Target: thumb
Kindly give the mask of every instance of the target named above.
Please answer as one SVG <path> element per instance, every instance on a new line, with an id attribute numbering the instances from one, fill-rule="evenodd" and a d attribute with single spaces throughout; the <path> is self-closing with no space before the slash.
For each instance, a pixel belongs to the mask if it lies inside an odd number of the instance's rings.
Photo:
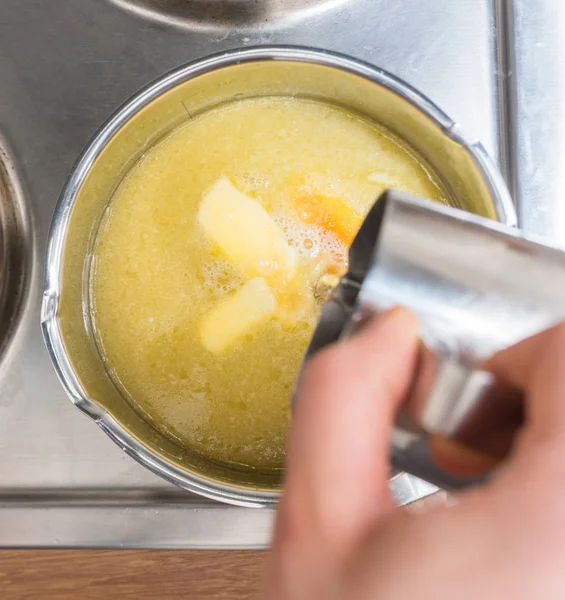
<path id="1" fill-rule="evenodd" d="M 388 492 L 390 432 L 396 408 L 406 392 L 409 385 L 418 347 L 417 320 L 407 309 L 395 308 L 370 322 L 352 338 L 329 347 L 315 356 L 305 368 L 298 385 L 295 417 L 289 452 L 286 488 L 281 510 L 281 520 L 287 524 L 295 518 L 304 536 L 306 528 L 319 544 L 328 544 L 346 551 L 379 515 L 392 509 L 392 501 Z"/>

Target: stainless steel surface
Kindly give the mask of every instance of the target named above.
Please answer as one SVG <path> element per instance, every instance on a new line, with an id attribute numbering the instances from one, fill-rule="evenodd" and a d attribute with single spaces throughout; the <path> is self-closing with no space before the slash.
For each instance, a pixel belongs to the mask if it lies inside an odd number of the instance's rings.
<path id="1" fill-rule="evenodd" d="M 455 488 L 472 481 L 462 482 L 425 461 L 430 458 L 424 443 L 430 434 L 437 434 L 491 455 L 489 444 L 497 426 L 509 434 L 521 425 L 523 405 L 521 395 L 481 369 L 481 365 L 495 353 L 556 324 L 565 317 L 565 252 L 542 245 L 515 229 L 463 211 L 389 190 L 385 193 L 369 213 L 351 247 L 349 269 L 323 310 L 309 353 L 314 353 L 328 343 L 348 336 L 374 315 L 397 305 L 407 306 L 418 317 L 423 347 L 408 395 L 398 415 L 393 443 L 393 465 L 443 487 Z M 416 448 L 423 451 L 421 458 L 416 455 Z M 498 460 L 503 457 L 501 453 L 491 457 Z"/>
<path id="2" fill-rule="evenodd" d="M 166 490 L 158 491 L 151 488 L 114 489 L 109 491 L 77 488 L 65 490 L 38 489 L 11 491 L 0 499 L 0 510 L 2 514 L 2 546 L 23 547 L 53 547 L 188 548 L 254 548 L 264 547 L 271 534 L 273 509 L 228 508 L 224 505 L 203 500 L 171 485 Z M 416 488 L 421 492 L 427 488 Z"/>
<path id="3" fill-rule="evenodd" d="M 422 499 L 438 492 L 437 487 L 423 480 L 403 472 L 396 475 L 392 478 L 391 494 L 395 502 L 400 506 L 405 506 L 412 503 L 417 499 Z"/>
<path id="4" fill-rule="evenodd" d="M 565 3 L 552 0 L 515 0 L 507 3 L 512 18 L 507 37 L 508 55 L 508 82 L 509 105 L 512 109 L 510 129 L 515 134 L 510 138 L 518 209 L 520 224 L 525 230 L 545 236 L 555 243 L 565 247 L 565 204 L 563 197 L 565 182 L 564 158 L 565 150 Z"/>
<path id="5" fill-rule="evenodd" d="M 143 547 L 150 535 L 166 546 L 171 539 L 170 530 L 158 527 L 159 507 L 164 505 L 172 487 L 130 460 L 69 403 L 53 371 L 41 339 L 39 320 L 43 261 L 49 222 L 60 190 L 78 154 L 109 113 L 147 83 L 176 66 L 219 50 L 249 45 L 290 43 L 316 46 L 346 53 L 383 67 L 421 90 L 484 144 L 490 156 L 506 158 L 506 144 L 499 143 L 501 95 L 498 32 L 493 31 L 495 8 L 490 0 L 406 0 L 397 3 L 384 0 L 349 0 L 320 12 L 284 22 L 273 21 L 246 27 L 200 28 L 186 24 L 181 27 L 130 13 L 104 0 L 3 0 L 0 7 L 0 132 L 9 146 L 19 187 L 24 191 L 31 230 L 29 284 L 10 343 L 0 361 L 0 545 L 56 545 L 65 537 L 80 545 L 97 545 L 100 535 L 95 522 L 100 510 L 111 501 L 131 531 L 144 531 L 146 536 L 137 543 Z M 247 510 L 222 506 L 222 513 L 238 533 L 233 543 L 241 547 L 266 544 L 270 511 L 255 511 L 251 522 Z M 63 504 L 79 492 L 91 498 L 73 512 L 82 524 L 80 530 L 65 509 L 60 510 L 57 532 L 48 526 L 52 500 L 45 499 L 46 491 Z M 190 546 L 210 505 L 195 504 L 187 494 L 182 543 Z M 124 499 L 123 490 L 152 495 L 156 502 L 143 512 L 130 510 L 135 503 Z M 208 532 L 208 543 L 219 548 L 226 544 L 225 530 L 220 523 Z M 105 546 L 123 543 L 123 530 L 106 531 Z M 560 38 L 544 37 L 544 44 L 559 44 Z M 24 496 L 27 500 L 20 513 L 16 507 Z M 98 492 L 103 491 L 113 500 L 101 500 Z M 546 185 L 552 185 L 552 172 L 547 172 Z M 553 69 L 561 64 L 557 55 Z"/>
<path id="6" fill-rule="evenodd" d="M 337 54 L 286 46 L 231 51 L 192 63 L 165 76 L 133 99 L 111 118 L 90 144 L 74 168 L 61 196 L 53 221 L 48 245 L 46 279 L 42 310 L 42 325 L 47 346 L 60 379 L 75 405 L 88 415 L 131 456 L 155 473 L 187 490 L 221 501 L 244 506 L 268 506 L 277 501 L 281 475 L 218 466 L 181 449 L 140 417 L 114 384 L 102 360 L 93 335 L 94 325 L 84 315 L 89 313 L 90 267 L 96 228 L 107 208 L 116 184 L 149 147 L 190 116 L 236 98 L 291 94 L 336 103 L 378 121 L 409 144 L 437 173 L 457 206 L 513 224 L 515 219 L 513 206 L 501 177 L 480 145 L 466 143 L 453 122 L 425 97 L 385 72 Z"/>

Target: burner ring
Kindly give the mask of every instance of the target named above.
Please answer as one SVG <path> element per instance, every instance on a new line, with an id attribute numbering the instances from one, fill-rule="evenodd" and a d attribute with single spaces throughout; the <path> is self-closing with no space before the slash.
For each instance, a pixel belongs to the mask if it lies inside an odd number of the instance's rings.
<path id="1" fill-rule="evenodd" d="M 240 27 L 244 28 L 287 21 L 294 17 L 306 17 L 342 4 L 348 0 L 108 0 L 125 11 L 147 18 L 160 21 L 170 25 L 187 26 L 196 29 L 222 29 Z"/>
<path id="2" fill-rule="evenodd" d="M 24 300 L 29 289 L 31 248 L 31 240 L 29 222 L 24 194 L 7 145 L 0 134 L 0 358 L 2 358 L 11 341 L 23 314 Z"/>

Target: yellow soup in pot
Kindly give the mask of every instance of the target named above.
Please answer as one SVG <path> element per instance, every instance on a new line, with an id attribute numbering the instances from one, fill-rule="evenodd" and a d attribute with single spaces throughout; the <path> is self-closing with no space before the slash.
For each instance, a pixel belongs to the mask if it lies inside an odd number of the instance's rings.
<path id="1" fill-rule="evenodd" d="M 98 345 L 109 370 L 122 393 L 159 429 L 172 439 L 211 460 L 267 470 L 282 467 L 293 383 L 317 318 L 324 278 L 341 274 L 346 269 L 347 249 L 363 218 L 379 193 L 390 186 L 445 202 L 446 195 L 430 171 L 402 143 L 383 128 L 334 106 L 299 98 L 264 98 L 244 100 L 215 108 L 187 122 L 146 153 L 122 181 L 114 194 L 97 236 L 92 281 L 92 308 Z"/>

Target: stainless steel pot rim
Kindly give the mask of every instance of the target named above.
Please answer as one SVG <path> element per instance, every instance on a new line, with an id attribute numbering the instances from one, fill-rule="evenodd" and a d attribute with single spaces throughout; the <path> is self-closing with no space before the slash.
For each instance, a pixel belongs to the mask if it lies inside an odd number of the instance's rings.
<path id="1" fill-rule="evenodd" d="M 508 225 L 516 225 L 515 210 L 502 176 L 479 141 L 467 139 L 460 127 L 430 100 L 415 89 L 384 70 L 353 58 L 324 50 L 290 46 L 260 46 L 241 50 L 232 50 L 194 61 L 167 74 L 143 89 L 121 107 L 102 125 L 75 164 L 63 189 L 56 208 L 49 233 L 41 321 L 43 335 L 52 363 L 65 390 L 75 405 L 92 418 L 124 451 L 153 472 L 183 488 L 209 498 L 242 506 L 269 506 L 275 504 L 280 494 L 276 491 L 262 491 L 214 482 L 186 471 L 161 458 L 121 427 L 113 417 L 88 397 L 78 380 L 65 351 L 57 318 L 61 281 L 61 271 L 64 241 L 73 204 L 82 185 L 95 160 L 108 142 L 139 110 L 164 93 L 188 80 L 216 69 L 249 62 L 274 60 L 312 63 L 345 71 L 369 80 L 390 90 L 419 109 L 456 143 L 465 148 L 481 172 L 490 192 L 499 220 Z"/>

